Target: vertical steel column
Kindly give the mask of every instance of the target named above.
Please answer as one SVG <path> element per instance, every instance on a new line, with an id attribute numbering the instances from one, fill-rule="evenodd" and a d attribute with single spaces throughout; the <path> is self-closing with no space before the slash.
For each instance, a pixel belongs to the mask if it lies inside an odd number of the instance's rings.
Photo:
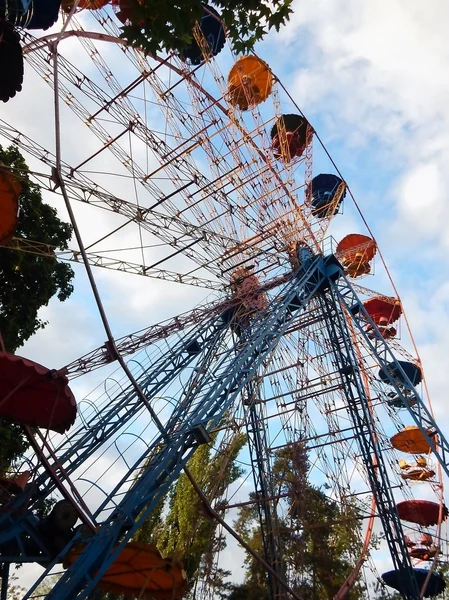
<path id="1" fill-rule="evenodd" d="M 7 600 L 8 587 L 9 583 L 9 571 L 10 565 L 7 563 L 3 563 L 1 566 L 1 585 L 0 600 Z"/>
<path id="2" fill-rule="evenodd" d="M 358 359 L 354 350 L 352 338 L 340 300 L 333 287 L 320 296 L 320 302 L 326 324 L 334 358 L 340 374 L 340 378 L 345 394 L 348 412 L 351 418 L 357 437 L 358 446 L 366 467 L 371 490 L 376 500 L 377 509 L 395 569 L 400 570 L 403 583 L 402 597 L 406 600 L 419 600 L 420 596 L 417 582 L 413 571 L 409 552 L 406 546 L 404 534 L 389 481 L 387 469 L 378 443 L 375 424 L 369 406 L 369 400 L 362 379 Z"/>
<path id="3" fill-rule="evenodd" d="M 268 447 L 265 426 L 259 415 L 260 408 L 257 403 L 259 397 L 258 384 L 250 382 L 245 393 L 249 407 L 249 418 L 246 423 L 246 427 L 255 491 L 255 496 L 258 512 L 265 560 L 281 578 L 285 579 L 286 575 L 279 546 L 279 538 L 275 535 L 279 530 L 279 524 L 276 510 L 272 503 L 273 492 L 271 482 L 271 471 L 267 454 Z M 285 592 L 279 586 L 276 580 L 268 573 L 271 600 L 279 600 L 285 598 Z"/>

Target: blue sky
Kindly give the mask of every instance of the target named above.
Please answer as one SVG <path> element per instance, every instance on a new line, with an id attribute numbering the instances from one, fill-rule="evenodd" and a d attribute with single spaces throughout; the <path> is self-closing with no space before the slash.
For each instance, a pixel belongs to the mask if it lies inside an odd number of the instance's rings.
<path id="1" fill-rule="evenodd" d="M 421 354 L 435 412 L 443 430 L 449 431 L 446 407 L 446 375 L 449 370 L 446 335 L 449 330 L 449 285 L 448 281 L 449 207 L 446 196 L 449 180 L 446 167 L 449 157 L 449 101 L 447 28 L 449 8 L 443 0 L 435 0 L 430 6 L 416 0 L 371 0 L 362 4 L 356 0 L 319 0 L 309 3 L 295 1 L 294 13 L 288 26 L 259 44 L 256 50 L 281 80 L 318 133 L 346 179 L 380 247 L 398 289 Z M 208 292 L 97 269 L 96 276 L 115 335 L 122 335 L 183 311 L 208 296 Z M 67 303 L 52 302 L 41 313 L 51 323 L 34 337 L 18 352 L 55 369 L 104 342 L 104 337 L 82 269 L 77 267 L 76 291 Z M 52 102 L 50 91 L 28 67 L 23 92 L 5 106 L 3 119 L 51 148 L 53 144 Z M 88 147 L 96 150 L 98 143 L 69 111 L 63 110 L 63 153 L 73 165 Z M 76 212 L 86 242 L 122 223 L 108 213 L 76 205 Z M 337 239 L 347 232 L 365 232 L 350 199 L 346 200 L 343 213 L 335 218 L 331 231 Z M 379 260 L 375 276 L 362 280 L 362 285 L 393 295 Z M 79 54 L 76 43 L 65 42 L 68 56 L 90 74 L 94 71 L 86 55 Z M 95 382 L 105 375 L 101 374 L 77 381 L 73 388 L 78 398 L 88 392 Z M 314 174 L 329 168 L 316 144 Z M 138 228 L 128 228 L 119 243 L 133 245 Z M 114 159 L 100 158 L 96 168 L 117 168 Z M 225 75 L 231 57 L 218 59 Z M 124 185 L 120 191 L 131 199 L 132 192 Z M 48 198 L 65 215 L 59 200 Z M 402 323 L 403 344 L 410 345 Z M 109 48 L 102 47 L 106 59 L 113 55 Z M 126 82 L 126 71 L 118 70 L 118 77 Z"/>

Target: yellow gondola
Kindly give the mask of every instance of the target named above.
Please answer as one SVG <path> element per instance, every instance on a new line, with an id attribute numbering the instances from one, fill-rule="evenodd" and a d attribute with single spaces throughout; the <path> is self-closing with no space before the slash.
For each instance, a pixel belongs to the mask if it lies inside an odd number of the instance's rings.
<path id="1" fill-rule="evenodd" d="M 273 84 L 273 78 L 267 64 L 259 58 L 255 56 L 243 56 L 234 63 L 228 76 L 228 99 L 230 104 L 243 110 L 256 106 L 267 99 L 271 92 Z"/>

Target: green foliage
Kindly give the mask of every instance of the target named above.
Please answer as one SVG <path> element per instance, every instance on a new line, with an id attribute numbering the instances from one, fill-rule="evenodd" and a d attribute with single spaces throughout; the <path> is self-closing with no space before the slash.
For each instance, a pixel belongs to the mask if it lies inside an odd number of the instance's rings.
<path id="1" fill-rule="evenodd" d="M 47 324 L 37 317 L 38 309 L 47 304 L 55 294 L 60 301 L 66 300 L 73 291 L 72 279 L 74 275 L 72 268 L 68 264 L 58 263 L 57 258 L 37 256 L 29 253 L 23 253 L 5 248 L 0 248 L 0 329 L 7 351 L 13 352 L 37 331 Z M 40 188 L 31 182 L 27 174 L 28 167 L 19 151 L 13 145 L 5 150 L 0 145 L 0 160 L 4 165 L 12 167 L 19 176 L 22 187 L 20 199 L 21 205 L 16 236 L 50 244 L 66 250 L 72 232 L 72 226 L 58 219 L 56 210 L 43 202 Z"/>
<path id="2" fill-rule="evenodd" d="M 278 451 L 272 472 L 275 496 L 286 496 L 287 518 L 279 519 L 278 532 L 284 568 L 294 575 L 290 579 L 291 588 L 304 600 L 321 600 L 333 598 L 352 569 L 354 557 L 360 555 L 361 547 L 359 539 L 360 525 L 360 516 L 357 504 L 353 501 L 338 503 L 327 495 L 323 490 L 310 484 L 307 479 L 309 464 L 301 444 Z M 248 555 L 246 560 L 247 570 L 244 585 L 235 587 L 229 599 L 238 600 L 268 597 L 268 588 L 265 570 L 255 559 Z M 239 533 L 251 547 L 263 556 L 262 538 L 255 503 L 240 508 L 238 518 L 234 525 Z M 354 600 L 362 597 L 362 589 L 355 585 L 349 597 Z"/>
<path id="3" fill-rule="evenodd" d="M 56 574 L 45 578 L 38 586 L 33 594 L 35 596 L 40 596 L 44 599 L 47 595 L 53 588 L 59 580 L 62 574 Z"/>
<path id="4" fill-rule="evenodd" d="M 131 44 L 141 48 L 147 53 L 154 54 L 163 50 L 180 52 L 192 42 L 193 36 L 192 32 L 196 22 L 201 19 L 203 3 L 199 0 L 179 0 L 175 2 L 160 2 L 160 0 L 130 0 L 133 17 L 133 24 L 123 26 L 123 37 Z M 270 2 L 257 0 L 212 0 L 208 3 L 219 12 L 232 45 L 236 52 L 247 52 L 253 49 L 255 42 L 263 38 L 272 27 L 277 30 L 289 20 L 293 0 L 274 0 Z"/>
<path id="5" fill-rule="evenodd" d="M 62 301 L 67 299 L 73 291 L 71 281 L 74 275 L 70 265 L 58 263 L 55 258 L 40 256 L 0 247 L 0 331 L 7 351 L 13 352 L 37 331 L 47 325 L 37 315 L 40 308 L 48 304 L 51 297 L 55 295 Z M 16 236 L 51 244 L 66 250 L 72 231 L 72 227 L 58 218 L 55 210 L 43 202 L 39 187 L 32 183 L 27 174 L 28 168 L 20 152 L 12 146 L 4 150 L 0 145 L 0 162 L 5 166 L 11 167 L 18 176 L 22 185 L 21 204 L 18 226 L 16 232 Z M 0 421 L 0 472 L 4 472 L 15 458 L 23 453 L 28 446 L 21 427 Z"/>
<path id="6" fill-rule="evenodd" d="M 398 592 L 394 592 L 393 589 L 378 581 L 372 585 L 372 589 L 370 595 L 374 600 L 402 600 L 402 596 Z"/>
<path id="7" fill-rule="evenodd" d="M 214 598 L 224 598 L 230 586 L 224 580 L 230 574 L 213 566 L 214 552 L 225 548 L 225 540 L 216 533 L 217 525 L 216 521 L 207 516 L 195 491 L 186 475 L 182 473 L 168 494 L 168 506 L 164 508 L 163 502 L 153 511 L 134 538 L 139 542 L 156 544 L 163 556 L 174 556 L 182 560 L 188 578 L 192 582 L 199 577 L 207 581 L 210 589 L 214 589 Z M 220 443 L 218 452 L 212 455 L 212 446 L 206 444 L 199 447 L 188 463 L 188 468 L 210 503 L 218 510 L 225 507 L 224 497 L 229 486 L 240 477 L 242 471 L 236 464 L 236 458 L 246 440 L 245 434 L 236 434 L 230 439 Z M 211 442 L 217 442 L 216 435 Z"/>
<path id="8" fill-rule="evenodd" d="M 6 473 L 14 459 L 25 452 L 29 445 L 27 440 L 24 436 L 22 426 L 14 424 L 9 424 L 3 423 L 0 419 L 0 473 Z"/>
<path id="9" fill-rule="evenodd" d="M 264 585 L 258 585 L 253 582 L 246 582 L 242 584 L 234 586 L 229 596 L 228 595 L 228 600 L 271 600 L 269 591 L 268 586 Z"/>
<path id="10" fill-rule="evenodd" d="M 8 586 L 6 600 L 21 600 L 26 592 L 26 589 L 17 584 L 18 577 L 13 573 L 11 573 L 9 579 L 9 584 Z"/>
<path id="11" fill-rule="evenodd" d="M 182 474 L 170 492 L 168 513 L 158 536 L 157 545 L 163 555 L 176 555 L 182 558 L 188 578 L 192 579 L 199 569 L 202 559 L 215 536 L 216 522 L 205 515 L 198 497 L 186 475 Z M 228 487 L 241 475 L 241 471 L 235 464 L 235 460 L 245 441 L 244 434 L 238 434 L 228 443 L 223 451 L 211 458 L 211 447 L 205 444 L 199 447 L 189 462 L 188 468 L 210 502 L 222 498 Z M 215 544 L 221 544 L 221 540 L 215 540 Z"/>
<path id="12" fill-rule="evenodd" d="M 146 519 L 134 537 L 134 540 L 141 543 L 152 545 L 156 545 L 162 529 L 163 519 L 162 514 L 164 506 L 164 499 L 162 499 Z"/>

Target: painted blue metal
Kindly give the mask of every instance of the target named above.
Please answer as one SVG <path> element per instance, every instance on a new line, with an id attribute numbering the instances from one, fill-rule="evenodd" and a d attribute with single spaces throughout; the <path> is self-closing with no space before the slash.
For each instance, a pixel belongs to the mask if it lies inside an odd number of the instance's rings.
<path id="1" fill-rule="evenodd" d="M 397 386 L 392 376 L 389 382 L 399 394 L 413 394 L 417 401 L 415 407 L 409 407 L 404 396 L 404 403 L 425 435 L 427 429 L 439 430 L 379 332 L 369 317 L 335 257 L 316 257 L 306 248 L 300 248 L 298 256 L 301 267 L 285 284 L 268 308 L 231 340 L 228 332 L 233 323 L 233 312 L 214 318 L 185 335 L 174 347 L 171 354 L 154 362 L 138 381 L 149 400 L 167 387 L 192 360 L 198 366 L 159 436 L 135 462 L 94 514 L 100 527 L 94 536 L 83 540 L 85 548 L 77 560 L 66 572 L 48 596 L 49 600 L 86 599 L 91 595 L 102 576 L 128 541 L 161 499 L 199 445 L 198 426 L 207 434 L 215 427 L 238 398 L 258 394 L 253 384 L 259 368 L 274 349 L 297 315 L 304 311 L 312 298 L 318 299 L 335 361 L 338 366 L 341 383 L 378 509 L 395 567 L 408 582 L 405 600 L 415 600 L 419 596 L 401 526 L 378 441 L 348 323 L 349 320 L 368 344 L 381 369 L 393 362 L 406 383 Z M 117 431 L 117 422 L 129 418 L 142 409 L 142 403 L 129 389 L 112 400 L 107 414 L 95 416 L 91 422 L 80 427 L 58 448 L 57 457 L 70 473 Z M 269 494 L 269 489 L 264 489 L 267 473 L 262 425 L 256 413 L 250 432 L 253 444 L 253 463 L 258 470 L 256 484 L 261 493 Z M 15 539 L 21 539 L 22 521 L 15 520 L 12 512 L 5 521 L 0 521 L 0 537 L 13 524 Z M 47 492 L 54 487 L 47 473 L 39 477 L 41 491 Z M 277 549 L 267 536 L 268 555 L 274 565 L 277 560 Z M 267 529 L 273 529 L 274 515 L 269 511 L 262 516 Z M 449 449 L 445 438 L 441 435 L 442 445 L 439 459 L 443 461 Z M 143 465 L 147 466 L 130 488 L 134 470 Z M 107 513 L 113 498 L 121 498 L 112 513 Z M 375 336 L 368 337 L 365 332 L 366 324 L 370 324 Z M 82 534 L 77 534 L 71 543 L 79 543 Z M 24 597 L 32 597 L 33 589 Z"/>
<path id="2" fill-rule="evenodd" d="M 419 590 L 413 570 L 409 553 L 405 543 L 405 537 L 400 519 L 396 509 L 396 503 L 391 488 L 387 469 L 376 432 L 376 427 L 370 405 L 370 401 L 363 381 L 358 358 L 355 351 L 351 333 L 348 325 L 347 318 L 342 306 L 341 284 L 333 283 L 320 299 L 322 310 L 327 326 L 327 331 L 343 388 L 347 408 L 353 424 L 359 449 L 363 459 L 371 489 L 376 501 L 377 511 L 382 524 L 385 536 L 395 568 L 400 572 L 406 584 L 402 593 L 405 600 L 419 600 Z"/>
<path id="3" fill-rule="evenodd" d="M 144 408 L 137 394 L 131 385 L 126 390 L 112 399 L 108 410 L 92 417 L 90 421 L 82 424 L 68 436 L 55 451 L 59 462 L 65 466 L 66 473 L 70 474 L 94 452 L 120 430 Z M 226 330 L 228 326 L 219 315 L 215 315 L 210 319 L 202 324 L 193 332 L 189 332 L 173 345 L 171 352 L 162 356 L 143 374 L 136 379 L 146 397 L 150 401 L 196 359 L 197 354 L 191 351 L 193 343 L 205 350 L 210 349 L 220 339 L 222 332 Z M 36 482 L 37 486 L 45 483 L 48 479 L 48 474 L 44 473 Z M 47 494 L 54 489 L 54 484 L 48 481 Z"/>
<path id="4" fill-rule="evenodd" d="M 85 549 L 74 564 L 67 571 L 48 596 L 49 600 L 84 599 L 91 594 L 102 575 L 118 555 L 128 539 L 135 533 L 149 513 L 163 496 L 171 483 L 178 475 L 198 445 L 192 430 L 200 422 L 208 432 L 218 424 L 225 413 L 252 379 L 258 368 L 274 348 L 288 327 L 292 317 L 288 307 L 295 298 L 298 304 L 298 310 L 304 309 L 312 296 L 329 285 L 330 278 L 336 278 L 335 261 L 317 257 L 310 260 L 310 267 L 301 270 L 289 280 L 266 312 L 248 328 L 248 337 L 244 345 L 237 339 L 234 346 L 211 365 L 206 376 L 199 380 L 195 390 L 195 402 L 189 404 L 190 410 L 178 413 L 179 418 L 171 420 L 166 432 L 170 442 L 165 444 L 161 436 L 139 462 L 146 460 L 147 468 L 135 484 L 123 497 L 119 505 L 101 526 L 95 536 L 87 540 Z M 32 590 L 24 597 L 30 598 Z"/>
<path id="5" fill-rule="evenodd" d="M 68 435 L 56 450 L 57 461 L 48 455 L 50 466 L 62 482 L 120 430 L 141 411 L 145 409 L 133 387 L 129 386 L 122 393 L 111 399 L 108 409 L 100 414 L 96 413 L 89 421 L 83 421 L 73 432 Z M 33 483 L 32 494 L 29 488 L 15 498 L 0 514 L 0 548 L 2 545 L 2 560 L 14 562 L 34 562 L 37 555 L 40 562 L 47 562 L 54 555 L 39 532 L 39 524 L 33 514 L 34 505 L 44 498 L 49 497 L 56 487 L 54 480 L 48 470 L 43 470 Z M 206 322 L 198 326 L 194 333 L 189 331 L 173 347 L 172 352 L 160 358 L 137 380 L 149 401 L 154 397 L 190 365 L 197 355 L 191 351 L 192 343 L 208 352 L 220 338 L 229 325 L 220 315 L 215 315 Z M 24 545 L 24 538 L 30 542 Z M 7 550 L 5 544 L 9 544 Z"/>
<path id="6" fill-rule="evenodd" d="M 434 439 L 429 437 L 428 431 L 436 432 L 439 439 L 439 444 L 434 450 L 434 455 L 439 462 L 446 475 L 449 476 L 449 443 L 432 416 L 429 409 L 424 403 L 409 376 L 408 372 L 406 372 L 388 344 L 384 339 L 371 319 L 347 278 L 343 275 L 334 286 L 335 292 L 349 315 L 351 315 L 359 334 L 363 336 L 365 345 L 369 348 L 373 357 L 378 363 L 384 374 L 382 380 L 389 385 L 389 389 L 393 389 L 411 416 L 414 422 L 419 428 L 430 445 L 434 448 Z M 377 332 L 374 337 L 370 339 L 365 330 L 368 324 L 371 330 Z M 400 373 L 400 384 L 397 378 Z"/>
<path id="7" fill-rule="evenodd" d="M 262 407 L 258 402 L 259 398 L 258 385 L 251 381 L 248 385 L 244 395 L 244 401 L 249 407 L 246 429 L 251 463 L 254 483 L 254 492 L 257 506 L 265 560 L 282 579 L 286 579 L 285 567 L 282 560 L 282 554 L 280 546 L 279 525 L 276 509 L 272 506 L 274 494 L 272 484 L 270 461 L 267 455 L 268 447 L 265 425 L 261 413 Z M 268 572 L 268 579 L 271 599 L 281 600 L 286 597 L 285 592 Z"/>

